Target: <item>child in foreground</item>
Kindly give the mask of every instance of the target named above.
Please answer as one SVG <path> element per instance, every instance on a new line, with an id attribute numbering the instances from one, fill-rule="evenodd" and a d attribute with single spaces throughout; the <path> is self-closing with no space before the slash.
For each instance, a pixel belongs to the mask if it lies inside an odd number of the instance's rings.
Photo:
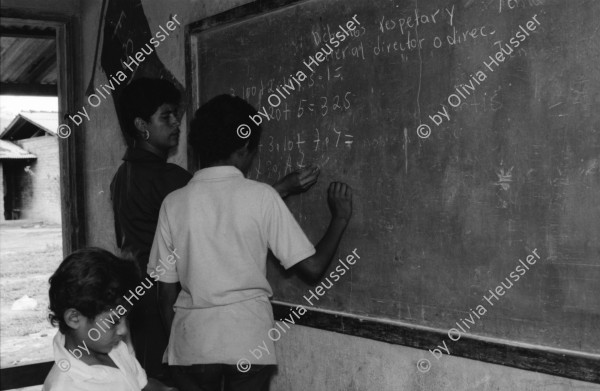
<path id="1" fill-rule="evenodd" d="M 125 391 L 164 391 L 177 389 L 167 387 L 152 379 L 147 379 L 146 374 L 136 359 L 133 351 L 122 340 L 128 333 L 126 318 L 131 307 L 124 297 L 131 289 L 135 289 L 138 278 L 137 266 L 132 262 L 120 259 L 109 252 L 98 248 L 89 248 L 74 252 L 63 261 L 50 279 L 50 322 L 60 328 L 53 341 L 55 363 L 45 381 L 43 391 L 92 391 L 96 390 Z"/>
<path id="2" fill-rule="evenodd" d="M 258 151 L 261 129 L 252 125 L 250 135 L 244 140 L 237 135 L 237 127 L 257 111 L 239 97 L 221 95 L 208 102 L 197 111 L 190 127 L 189 141 L 202 167 L 186 186 L 169 194 L 163 202 L 148 265 L 148 273 L 159 272 L 160 263 L 176 250 L 180 255 L 175 266 L 158 278 L 159 306 L 166 328 L 170 330 L 167 358 L 178 388 L 192 391 L 220 391 L 223 383 L 225 391 L 267 391 L 276 362 L 273 342 L 268 337 L 269 329 L 273 327 L 273 315 L 269 298 L 273 294 L 266 277 L 267 252 L 269 248 L 286 269 L 293 268 L 313 281 L 319 279 L 330 263 L 352 213 L 352 191 L 345 183 L 330 183 L 327 196 L 332 218 L 326 233 L 316 247 L 310 242 L 277 192 L 268 185 L 245 178 Z M 249 371 L 239 371 L 235 364 L 253 348 L 263 343 L 270 354 L 251 361 Z"/>

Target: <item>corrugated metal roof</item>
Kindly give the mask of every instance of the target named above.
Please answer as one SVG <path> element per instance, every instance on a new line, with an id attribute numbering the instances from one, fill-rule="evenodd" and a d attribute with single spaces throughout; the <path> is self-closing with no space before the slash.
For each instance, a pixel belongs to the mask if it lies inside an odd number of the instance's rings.
<path id="1" fill-rule="evenodd" d="M 14 25 L 3 25 L 0 31 L 0 79 L 3 94 L 22 95 L 56 95 L 57 75 L 58 69 L 56 53 L 56 42 L 53 29 L 43 29 Z"/>
<path id="2" fill-rule="evenodd" d="M 16 140 L 29 138 L 35 135 L 37 129 L 32 129 L 31 125 L 46 132 L 47 133 L 56 136 L 59 123 L 58 117 L 58 113 L 54 111 L 24 111 L 19 113 L 0 135 L 0 139 Z"/>
<path id="3" fill-rule="evenodd" d="M 44 84 L 56 84 L 57 73 L 56 52 L 55 39 L 44 39 L 0 37 L 0 54 L 3 58 L 0 64 L 0 80 L 5 83 L 24 83 L 31 84 L 35 83 Z"/>
<path id="4" fill-rule="evenodd" d="M 0 159 L 37 159 L 37 156 L 28 152 L 17 145 L 11 142 L 3 140 L 0 140 Z"/>

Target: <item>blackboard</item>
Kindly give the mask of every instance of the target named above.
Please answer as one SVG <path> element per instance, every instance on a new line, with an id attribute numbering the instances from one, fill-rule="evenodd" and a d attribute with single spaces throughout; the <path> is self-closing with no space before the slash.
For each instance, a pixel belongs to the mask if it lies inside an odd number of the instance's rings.
<path id="1" fill-rule="evenodd" d="M 300 166 L 315 163 L 323 167 L 319 183 L 307 194 L 287 200 L 290 208 L 313 242 L 319 240 L 329 221 L 324 189 L 335 179 L 350 184 L 354 190 L 354 214 L 337 256 L 343 259 L 355 249 L 362 258 L 314 304 L 315 308 L 389 322 L 448 330 L 471 316 L 478 305 L 484 304 L 486 311 L 465 334 L 595 355 L 600 353 L 600 109 L 600 28 L 600 3 L 588 0 L 468 0 L 443 2 L 389 1 L 310 1 L 296 2 L 258 2 L 188 26 L 188 80 L 193 108 L 220 93 L 239 95 L 274 118 L 264 122 L 259 157 L 249 177 L 270 183 Z M 268 272 L 275 300 L 310 307 L 302 297 L 312 288 L 271 261 Z M 353 16 L 360 24 L 342 44 L 310 73 L 303 62 L 320 51 Z M 483 301 L 535 249 L 541 258 L 492 305 Z M 282 103 L 274 109 L 267 99 L 301 70 L 308 77 L 289 94 L 279 94 Z M 494 66 L 493 57 L 520 31 L 519 45 Z M 421 124 L 429 125 L 430 136 L 416 133 Z"/>

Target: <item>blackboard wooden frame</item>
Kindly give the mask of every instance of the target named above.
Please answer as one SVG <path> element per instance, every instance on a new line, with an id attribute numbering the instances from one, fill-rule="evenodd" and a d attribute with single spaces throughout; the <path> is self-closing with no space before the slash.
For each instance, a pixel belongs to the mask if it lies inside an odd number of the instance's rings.
<path id="1" fill-rule="evenodd" d="M 453 346 L 452 355 L 460 357 L 583 381 L 592 382 L 600 384 L 600 355 L 588 354 L 536 345 L 530 345 L 491 338 L 463 335 Z M 428 350 L 433 348 L 448 336 L 446 330 L 437 329 L 374 318 L 359 317 L 355 315 L 324 310 L 310 310 L 297 320 L 296 324 L 328 331 L 390 343 L 424 350 L 423 358 L 427 358 L 435 365 L 435 360 Z M 308 0 L 258 0 L 186 25 L 185 33 L 185 51 L 188 118 L 192 118 L 195 109 L 199 107 L 199 98 L 195 93 L 198 89 L 198 63 L 197 53 L 191 49 L 197 47 L 197 36 L 207 30 L 233 23 L 237 23 L 262 14 L 301 4 Z M 275 319 L 281 319 L 289 315 L 296 304 L 272 301 Z M 193 152 L 188 147 L 188 168 L 193 171 L 197 169 Z M 415 362 L 415 372 L 418 372 Z"/>
<path id="2" fill-rule="evenodd" d="M 580 354 L 576 352 L 522 344 L 514 344 L 504 340 L 481 337 L 476 338 L 463 334 L 458 342 L 452 342 L 451 355 L 465 358 L 568 378 L 600 384 L 600 357 L 589 354 Z M 428 359 L 432 366 L 439 365 L 428 350 L 434 348 L 443 340 L 448 338 L 447 331 L 415 325 L 405 325 L 398 322 L 355 316 L 355 315 L 307 309 L 306 313 L 295 320 L 295 324 L 348 335 L 424 350 L 423 358 Z M 289 316 L 291 310 L 297 308 L 295 304 L 273 301 L 272 305 L 275 319 L 279 320 Z M 419 372 L 415 362 L 415 373 Z M 440 360 L 448 359 L 444 356 Z"/>

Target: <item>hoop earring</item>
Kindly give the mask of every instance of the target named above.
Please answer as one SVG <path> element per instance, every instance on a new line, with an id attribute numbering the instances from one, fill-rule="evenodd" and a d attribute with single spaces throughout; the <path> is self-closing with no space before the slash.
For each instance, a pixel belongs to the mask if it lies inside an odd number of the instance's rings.
<path id="1" fill-rule="evenodd" d="M 150 132 L 146 129 L 144 131 L 144 140 L 147 141 L 149 140 L 150 136 Z"/>

